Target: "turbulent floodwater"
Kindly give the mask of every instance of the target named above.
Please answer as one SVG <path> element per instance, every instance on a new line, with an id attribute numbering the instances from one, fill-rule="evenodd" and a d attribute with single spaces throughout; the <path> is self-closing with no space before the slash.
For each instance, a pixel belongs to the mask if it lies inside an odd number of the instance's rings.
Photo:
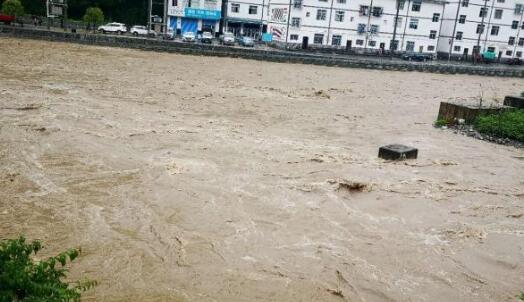
<path id="1" fill-rule="evenodd" d="M 433 128 L 440 100 L 478 98 L 481 85 L 485 98 L 501 100 L 504 95 L 524 91 L 523 79 L 374 71 L 272 63 L 234 59 L 191 56 L 0 38 L 0 238 L 22 235 L 43 240 L 48 254 L 67 247 L 81 246 L 84 252 L 72 268 L 72 277 L 86 276 L 101 283 L 84 297 L 86 301 L 512 301 L 517 293 L 524 290 L 524 151 L 489 143 Z M 420 148 L 418 160 L 388 163 L 377 158 L 378 146 L 397 142 Z M 347 190 L 350 182 L 363 183 L 365 190 Z"/>

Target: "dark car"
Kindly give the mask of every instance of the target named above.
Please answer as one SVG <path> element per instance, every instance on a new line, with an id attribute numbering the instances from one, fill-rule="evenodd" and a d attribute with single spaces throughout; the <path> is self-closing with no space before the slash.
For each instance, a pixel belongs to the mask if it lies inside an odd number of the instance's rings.
<path id="1" fill-rule="evenodd" d="M 415 61 L 424 62 L 429 61 L 433 59 L 433 55 L 421 53 L 417 53 L 409 52 L 411 53 L 406 53 L 401 56 L 401 59 L 411 61 Z"/>
<path id="2" fill-rule="evenodd" d="M 253 38 L 249 37 L 246 37 L 244 36 L 240 38 L 239 43 L 241 46 L 248 47 L 254 47 L 254 42 Z"/>
<path id="3" fill-rule="evenodd" d="M 507 64 L 510 65 L 522 65 L 523 61 L 519 58 L 512 58 L 508 60 L 507 59 Z"/>

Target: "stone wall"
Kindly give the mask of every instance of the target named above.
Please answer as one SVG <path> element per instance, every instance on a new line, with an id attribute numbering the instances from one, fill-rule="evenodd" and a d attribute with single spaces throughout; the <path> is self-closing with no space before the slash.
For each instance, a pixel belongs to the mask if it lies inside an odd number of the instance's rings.
<path id="1" fill-rule="evenodd" d="M 405 71 L 415 71 L 448 74 L 465 74 L 489 76 L 514 77 L 524 77 L 524 68 L 518 67 L 502 67 L 444 64 L 436 62 L 428 63 L 416 63 L 404 61 L 392 60 L 388 58 L 375 58 L 321 55 L 307 53 L 272 50 L 250 49 L 195 43 L 188 43 L 121 36 L 77 33 L 37 30 L 29 28 L 6 26 L 0 26 L 0 37 L 3 36 L 75 43 L 93 45 L 117 47 L 195 55 L 203 55 L 223 57 L 233 57 L 266 61 L 308 64 L 354 68 Z"/>

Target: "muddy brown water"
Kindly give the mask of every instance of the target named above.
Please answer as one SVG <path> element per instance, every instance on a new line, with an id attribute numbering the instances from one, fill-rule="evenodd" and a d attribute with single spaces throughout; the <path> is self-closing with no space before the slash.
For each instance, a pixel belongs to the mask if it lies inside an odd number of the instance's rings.
<path id="1" fill-rule="evenodd" d="M 478 98 L 481 83 L 484 97 L 497 100 L 524 90 L 523 79 L 360 70 L 181 55 L 0 38 L 0 238 L 9 238 L 21 234 L 44 241 L 48 255 L 67 247 L 82 246 L 83 254 L 71 268 L 71 278 L 83 276 L 100 281 L 100 285 L 85 295 L 84 301 L 512 301 L 524 288 L 524 151 L 488 143 L 432 128 L 440 101 Z M 387 162 L 377 158 L 378 147 L 395 142 L 420 148 L 417 161 Z M 360 190 L 343 189 L 357 183 Z"/>

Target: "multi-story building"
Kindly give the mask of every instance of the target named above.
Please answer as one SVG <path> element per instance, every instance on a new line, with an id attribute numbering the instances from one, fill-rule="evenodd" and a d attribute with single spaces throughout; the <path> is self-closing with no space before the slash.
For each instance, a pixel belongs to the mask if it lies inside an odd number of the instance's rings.
<path id="1" fill-rule="evenodd" d="M 271 0 L 269 10 L 268 29 L 276 40 L 291 43 L 304 43 L 322 45 L 387 50 L 393 48 L 400 51 L 436 52 L 438 37 L 445 5 L 445 1 L 433 0 L 402 0 L 398 2 L 393 0 L 291 0 Z"/>
<path id="2" fill-rule="evenodd" d="M 265 31 L 267 23 L 267 9 L 269 4 L 269 0 L 225 0 L 222 13 L 224 30 L 228 32 L 232 32 L 236 35 L 251 36 L 249 37 L 259 38 L 261 34 Z"/>
<path id="3" fill-rule="evenodd" d="M 439 38 L 439 47 L 438 51 L 453 56 L 461 56 L 466 57 L 473 54 L 478 48 L 481 53 L 488 51 L 495 53 L 500 58 L 505 58 L 522 57 L 524 50 L 524 0 L 456 0 L 446 5 L 441 34 Z"/>
<path id="4" fill-rule="evenodd" d="M 165 0 L 168 2 L 167 11 L 169 21 L 168 22 L 169 27 L 173 29 L 179 34 L 189 31 L 197 33 L 203 31 L 218 32 L 221 16 L 221 8 L 222 4 L 221 0 Z"/>

